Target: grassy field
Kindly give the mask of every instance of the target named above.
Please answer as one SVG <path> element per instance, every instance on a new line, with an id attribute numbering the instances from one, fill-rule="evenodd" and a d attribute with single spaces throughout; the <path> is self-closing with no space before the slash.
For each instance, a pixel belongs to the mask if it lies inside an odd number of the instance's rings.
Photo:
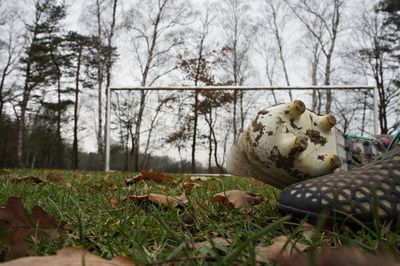
<path id="1" fill-rule="evenodd" d="M 389 252 L 395 256 L 399 254 L 400 240 L 399 234 L 383 227 L 372 230 L 365 228 L 354 230 L 347 228 L 330 228 L 326 229 L 311 228 L 302 221 L 292 222 L 279 215 L 275 209 L 276 199 L 280 191 L 248 178 L 234 177 L 219 177 L 203 181 L 191 181 L 201 186 L 192 190 L 186 190 L 180 185 L 184 177 L 174 174 L 175 182 L 161 182 L 147 181 L 148 192 L 177 196 L 185 191 L 189 202 L 186 206 L 175 208 L 164 208 L 153 204 L 132 202 L 126 199 L 131 195 L 143 195 L 143 183 L 137 183 L 127 187 L 124 180 L 134 174 L 116 172 L 105 178 L 105 173 L 38 170 L 14 170 L 2 169 L 0 173 L 0 203 L 2 207 L 10 196 L 22 197 L 28 212 L 35 205 L 39 205 L 47 212 L 52 214 L 59 220 L 67 220 L 62 237 L 49 243 L 43 243 L 33 237 L 33 255 L 44 255 L 53 254 L 63 246 L 79 246 L 106 259 L 119 255 L 131 257 L 139 264 L 156 265 L 176 264 L 185 265 L 231 265 L 235 263 L 242 265 L 268 264 L 267 260 L 263 262 L 257 257 L 257 246 L 269 246 L 275 237 L 286 236 L 309 246 L 309 252 L 326 246 L 333 247 L 344 245 L 354 245 L 368 253 L 377 254 Z M 260 193 L 265 200 L 248 212 L 224 206 L 211 200 L 212 195 L 232 189 L 236 189 Z M 45 182 L 37 184 L 27 181 L 16 183 L 13 179 L 26 175 L 44 178 L 55 175 L 56 182 Z M 230 243 L 226 246 L 213 242 L 216 237 L 223 238 Z M 197 244 L 208 240 L 209 245 Z M 2 245 L 0 236 L 0 249 L 6 249 Z"/>

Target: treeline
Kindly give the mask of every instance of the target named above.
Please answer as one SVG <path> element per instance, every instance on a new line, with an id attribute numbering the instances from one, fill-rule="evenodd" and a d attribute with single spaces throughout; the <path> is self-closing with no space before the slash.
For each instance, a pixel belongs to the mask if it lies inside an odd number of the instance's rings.
<path id="1" fill-rule="evenodd" d="M 53 124 L 36 125 L 33 131 L 30 131 L 25 143 L 28 153 L 25 160 L 26 167 L 35 168 L 46 168 L 53 169 L 70 168 L 73 164 L 73 158 L 74 152 L 72 144 L 64 141 L 60 144 L 65 156 L 59 159 L 59 143 L 57 143 L 57 133 Z M 15 137 L 18 133 L 18 123 L 7 116 L 4 116 L 0 125 L 0 168 L 5 167 L 18 167 L 18 160 L 16 152 L 19 140 Z M 146 161 L 145 168 L 166 172 L 191 172 L 191 164 L 190 160 L 179 161 L 167 156 L 146 155 L 140 154 L 139 159 Z M 104 162 L 101 155 L 96 153 L 80 152 L 78 154 L 80 168 L 88 170 L 104 170 Z M 123 171 L 133 171 L 133 167 L 126 164 L 126 154 L 122 146 L 115 145 L 111 147 L 111 169 Z M 203 167 L 201 163 L 197 161 L 197 172 L 209 172 L 207 168 Z M 211 171 L 217 171 L 217 169 L 211 169 Z"/>
<path id="2" fill-rule="evenodd" d="M 399 71 L 400 59 L 400 4 L 397 0 L 367 1 L 354 1 L 353 6 L 342 0 L 228 0 L 208 2 L 203 5 L 185 0 L 91 0 L 74 9 L 62 0 L 33 0 L 33 6 L 27 7 L 19 1 L 0 1 L 0 167 L 29 167 L 85 169 L 102 169 L 104 162 L 105 102 L 107 88 L 129 73 L 133 85 L 152 86 L 171 84 L 178 85 L 233 85 L 242 86 L 254 84 L 291 86 L 300 78 L 310 85 L 369 84 L 377 87 L 380 134 L 391 134 L 399 125 L 400 75 Z M 261 97 L 271 104 L 295 99 L 296 93 L 289 90 L 281 94 L 273 91 L 264 96 L 237 91 L 203 91 L 164 93 L 153 93 L 144 90 L 137 93 L 129 92 L 112 95 L 112 169 L 137 170 L 144 168 L 173 171 L 223 171 L 228 149 L 245 127 Z M 368 134 L 371 128 L 372 92 L 354 94 L 336 94 L 332 91 L 315 90 L 310 96 L 309 107 L 319 113 L 332 112 L 337 116 L 341 129 L 345 132 Z M 96 153 L 85 153 L 82 148 L 95 141 Z M 167 156 L 155 156 L 162 149 Z M 79 10 L 80 14 L 74 14 L 72 10 Z"/>

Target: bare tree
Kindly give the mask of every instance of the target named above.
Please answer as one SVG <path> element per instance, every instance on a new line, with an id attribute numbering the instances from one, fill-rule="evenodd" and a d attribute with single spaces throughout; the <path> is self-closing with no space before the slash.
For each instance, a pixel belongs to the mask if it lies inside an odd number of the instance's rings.
<path id="1" fill-rule="evenodd" d="M 400 92 L 393 82 L 398 74 L 398 69 L 392 66 L 390 51 L 388 48 L 390 44 L 385 38 L 386 30 L 383 23 L 385 16 L 376 11 L 375 1 L 366 1 L 362 7 L 358 9 L 355 17 L 355 26 L 352 35 L 352 45 L 346 56 L 351 59 L 348 63 L 354 66 L 353 68 L 355 74 L 358 73 L 373 79 L 378 92 L 379 100 L 378 108 L 379 114 L 379 121 L 381 134 L 388 134 L 391 128 L 389 124 L 388 117 L 395 113 L 398 106 L 398 101 L 400 96 Z M 368 109 L 372 109 L 371 104 Z"/>
<path id="2" fill-rule="evenodd" d="M 7 27 L 5 34 L 4 39 L 0 39 L 1 46 L 0 51 L 4 50 L 3 56 L 1 61 L 2 63 L 0 69 L 0 122 L 2 118 L 4 106 L 12 97 L 12 90 L 11 90 L 14 86 L 14 82 L 9 82 L 8 80 L 12 74 L 16 69 L 16 65 L 18 61 L 21 51 L 21 44 L 19 40 L 21 35 L 17 26 L 17 21 L 12 18 L 16 16 L 15 12 L 9 12 L 9 18 L 6 25 Z"/>
<path id="3" fill-rule="evenodd" d="M 103 104 L 105 95 L 110 84 L 111 80 L 112 67 L 115 57 L 115 50 L 113 46 L 114 37 L 117 25 L 117 20 L 118 0 L 93 0 L 87 7 L 88 11 L 82 14 L 83 18 L 87 25 L 92 35 L 95 36 L 94 49 L 95 57 L 94 64 L 96 68 L 97 84 L 97 128 L 95 129 L 97 141 L 97 150 L 99 155 L 103 158 L 104 154 L 104 146 L 103 133 L 105 130 L 103 119 L 105 106 Z"/>
<path id="4" fill-rule="evenodd" d="M 288 21 L 288 12 L 284 9 L 286 8 L 281 1 L 271 0 L 265 0 L 264 3 L 263 13 L 265 18 L 264 23 L 262 23 L 266 25 L 266 30 L 272 34 L 275 40 L 279 59 L 281 65 L 285 80 L 287 86 L 290 86 L 289 74 L 287 68 L 283 35 L 286 25 Z M 293 96 L 291 91 L 289 88 L 288 93 L 290 101 L 293 101 Z"/>
<path id="5" fill-rule="evenodd" d="M 215 17 L 212 13 L 214 6 L 207 2 L 204 6 L 204 13 L 199 16 L 200 20 L 200 25 L 195 25 L 192 31 L 192 35 L 186 45 L 186 48 L 183 54 L 179 55 L 180 61 L 178 65 L 187 79 L 194 83 L 194 86 L 203 85 L 213 85 L 214 81 L 211 73 L 212 63 L 210 48 L 207 42 L 210 32 L 211 24 Z M 194 90 L 191 94 L 193 101 L 189 115 L 183 115 L 182 117 L 186 122 L 193 125 L 189 127 L 192 129 L 191 146 L 191 169 L 193 173 L 196 172 L 196 156 L 197 138 L 198 136 L 200 92 L 199 90 Z"/>
<path id="6" fill-rule="evenodd" d="M 300 0 L 295 3 L 289 0 L 285 0 L 293 12 L 319 44 L 321 50 L 325 58 L 324 81 L 324 85 L 331 85 L 332 63 L 337 37 L 339 32 L 343 6 L 343 0 L 322 1 L 316 0 Z M 332 102 L 332 94 L 331 90 L 326 90 L 326 104 L 325 109 L 326 113 L 330 113 Z M 316 22 L 322 26 L 323 30 L 320 30 L 320 27 L 315 27 Z"/>
<path id="7" fill-rule="evenodd" d="M 225 37 L 225 46 L 221 53 L 227 57 L 227 73 L 229 74 L 232 85 L 243 85 L 248 76 L 250 67 L 249 58 L 249 53 L 256 30 L 251 18 L 251 7 L 248 0 L 225 0 L 221 2 L 220 12 L 221 14 L 221 23 Z M 233 118 L 232 122 L 233 128 L 233 137 L 235 141 L 242 130 L 243 131 L 245 118 L 244 114 L 243 97 L 243 92 L 235 90 L 233 93 L 234 94 L 233 107 Z M 238 103 L 239 105 L 239 118 L 238 115 Z"/>
<path id="8" fill-rule="evenodd" d="M 269 85 L 272 86 L 276 85 L 276 72 L 278 61 L 276 48 L 271 44 L 270 40 L 268 35 L 264 34 L 260 34 L 259 38 L 257 39 L 256 48 L 256 53 L 262 57 L 264 64 L 264 71 L 265 77 Z M 275 91 L 271 89 L 271 93 L 274 101 L 274 104 L 278 104 L 278 102 Z"/>
<path id="9" fill-rule="evenodd" d="M 121 95 L 119 93 L 115 95 L 116 99 L 116 103 L 111 105 L 112 110 L 114 110 L 117 118 L 117 125 L 119 133 L 120 144 L 124 151 L 124 170 L 127 171 L 131 169 L 130 162 L 133 156 L 133 150 L 129 151 L 129 143 L 130 141 L 134 142 L 134 134 L 133 130 L 136 117 L 135 106 L 139 103 L 131 99 L 135 99 L 131 91 L 128 91 Z"/>
<path id="10" fill-rule="evenodd" d="M 141 0 L 125 15 L 125 26 L 131 38 L 131 43 L 134 54 L 136 60 L 135 65 L 139 65 L 140 75 L 140 86 L 151 86 L 158 80 L 176 69 L 176 65 L 171 63 L 175 49 L 184 43 L 184 27 L 188 21 L 191 10 L 189 2 L 181 0 Z M 134 158 L 135 170 L 138 171 L 140 167 L 139 162 L 139 153 L 141 141 L 141 135 L 143 118 L 145 110 L 148 91 L 141 90 L 137 117 L 135 122 L 134 151 Z"/>

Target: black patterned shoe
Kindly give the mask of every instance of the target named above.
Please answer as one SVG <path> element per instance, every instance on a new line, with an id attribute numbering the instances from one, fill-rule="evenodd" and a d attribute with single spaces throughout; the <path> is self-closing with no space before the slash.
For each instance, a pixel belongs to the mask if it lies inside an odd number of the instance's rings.
<path id="1" fill-rule="evenodd" d="M 278 200 L 278 209 L 285 214 L 291 214 L 295 217 L 302 218 L 306 216 L 314 220 L 319 219 L 325 212 L 328 216 L 331 221 L 335 216 L 336 221 L 342 221 L 350 215 L 356 219 L 346 219 L 354 222 L 357 220 L 367 225 L 372 225 L 375 217 L 382 221 L 397 223 L 400 212 L 400 147 L 395 147 L 384 155 L 381 159 L 368 164 L 355 170 L 349 171 L 341 171 L 331 174 L 311 179 L 298 183 L 292 185 L 283 190 Z"/>

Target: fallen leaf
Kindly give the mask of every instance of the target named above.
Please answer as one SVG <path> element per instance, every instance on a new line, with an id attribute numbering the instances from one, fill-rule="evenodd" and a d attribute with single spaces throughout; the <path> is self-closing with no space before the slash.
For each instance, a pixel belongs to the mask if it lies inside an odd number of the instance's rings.
<path id="1" fill-rule="evenodd" d="M 135 202 L 149 202 L 166 207 L 170 207 L 175 208 L 178 206 L 184 206 L 188 204 L 188 200 L 185 194 L 186 193 L 184 193 L 177 197 L 162 195 L 160 194 L 150 193 L 147 195 L 133 195 L 129 196 L 129 199 Z"/>
<path id="2" fill-rule="evenodd" d="M 211 180 L 211 177 L 207 176 L 190 176 L 190 177 L 189 179 L 193 181 L 204 181 Z"/>
<path id="3" fill-rule="evenodd" d="M 93 188 L 101 192 L 103 192 L 105 189 L 103 185 L 98 183 L 95 183 L 93 186 Z"/>
<path id="4" fill-rule="evenodd" d="M 118 256 L 111 260 L 107 260 L 99 257 L 84 250 L 80 248 L 72 247 L 67 247 L 58 251 L 57 255 L 47 256 L 40 256 L 27 257 L 18 259 L 1 264 L 3 266 L 46 266 L 50 265 L 67 266 L 79 266 L 83 265 L 90 266 L 131 266 L 135 265 L 133 261 L 126 257 Z"/>
<path id="5" fill-rule="evenodd" d="M 211 240 L 215 246 L 229 247 L 230 246 L 230 242 L 229 242 L 225 239 L 221 237 L 215 237 L 217 238 L 212 238 Z M 201 241 L 203 242 L 199 242 L 192 244 L 194 245 L 190 247 L 193 249 L 201 249 L 205 248 L 210 249 L 212 248 L 212 244 L 208 241 Z"/>
<path id="6" fill-rule="evenodd" d="M 50 182 L 59 182 L 64 180 L 64 178 L 61 174 L 57 173 L 51 173 L 46 176 L 46 180 Z"/>
<path id="7" fill-rule="evenodd" d="M 286 236 L 279 236 L 272 240 L 272 244 L 268 246 L 256 246 L 256 253 L 257 255 L 256 260 L 261 262 L 270 261 L 275 261 L 282 257 L 289 257 L 304 251 L 310 246 L 294 241 Z"/>
<path id="8" fill-rule="evenodd" d="M 196 188 L 202 187 L 199 185 L 201 184 L 194 183 L 190 183 L 184 182 L 183 184 L 182 182 L 182 187 L 186 190 L 190 191 Z"/>
<path id="9" fill-rule="evenodd" d="M 317 231 L 313 225 L 306 223 L 305 222 L 301 228 L 301 233 L 304 237 L 305 238 L 311 241 L 313 237 L 317 232 Z"/>
<path id="10" fill-rule="evenodd" d="M 140 188 L 141 194 L 147 194 L 149 190 L 149 187 L 147 183 L 143 180 L 141 180 L 140 182 L 139 180 L 139 184 L 142 186 Z"/>
<path id="11" fill-rule="evenodd" d="M 46 241 L 50 239 L 56 239 L 60 237 L 60 229 L 62 229 L 66 222 L 64 221 L 59 223 L 52 215 L 45 212 L 41 207 L 37 206 L 33 207 L 31 215 L 30 216 L 24 208 L 21 198 L 11 197 L 7 201 L 5 207 L 0 208 L 0 221 L 1 243 L 7 247 L 8 251 L 5 256 L 6 261 L 7 260 L 28 255 L 31 250 L 32 244 L 27 238 L 34 236 L 42 241 Z"/>
<path id="12" fill-rule="evenodd" d="M 232 206 L 236 208 L 244 208 L 260 204 L 263 200 L 263 199 L 259 194 L 251 192 L 238 190 L 231 190 L 223 192 L 214 195 L 212 198 L 213 201 L 221 203 L 227 206 Z"/>
<path id="13" fill-rule="evenodd" d="M 68 182 L 64 184 L 64 189 L 69 190 L 74 190 L 74 189 L 71 183 Z"/>
<path id="14" fill-rule="evenodd" d="M 19 183 L 28 181 L 29 182 L 33 182 L 37 184 L 42 183 L 43 181 L 42 179 L 36 176 L 23 176 L 21 177 L 17 177 L 10 180 L 15 183 Z"/>
<path id="15" fill-rule="evenodd" d="M 140 171 L 139 175 L 133 177 L 125 180 L 126 185 L 128 185 L 128 186 L 138 182 L 142 180 L 152 180 L 157 182 L 168 181 L 172 181 L 173 179 L 171 176 L 160 173 L 159 172 L 149 171 L 141 170 L 143 171 Z"/>
<path id="16" fill-rule="evenodd" d="M 110 201 L 111 207 L 114 208 L 118 207 L 119 204 L 119 200 L 115 198 L 111 198 Z"/>
<path id="17" fill-rule="evenodd" d="M 110 178 L 110 174 L 107 174 L 103 176 L 103 181 L 108 182 Z"/>
<path id="18" fill-rule="evenodd" d="M 2 168 L 1 170 L 0 168 L 0 174 L 8 174 L 12 172 L 11 169 Z"/>
<path id="19" fill-rule="evenodd" d="M 313 261 L 309 261 L 311 257 L 303 254 L 299 254 L 291 257 L 285 257 L 281 256 L 276 260 L 280 266 L 306 266 L 310 265 L 321 266 L 377 266 L 375 265 L 384 266 L 399 266 L 399 263 L 394 260 L 391 256 L 385 255 L 380 255 L 378 256 L 370 254 L 367 255 L 362 253 L 358 248 L 350 247 L 341 247 L 338 249 L 325 248 L 322 252 L 314 254 L 314 257 Z"/>

